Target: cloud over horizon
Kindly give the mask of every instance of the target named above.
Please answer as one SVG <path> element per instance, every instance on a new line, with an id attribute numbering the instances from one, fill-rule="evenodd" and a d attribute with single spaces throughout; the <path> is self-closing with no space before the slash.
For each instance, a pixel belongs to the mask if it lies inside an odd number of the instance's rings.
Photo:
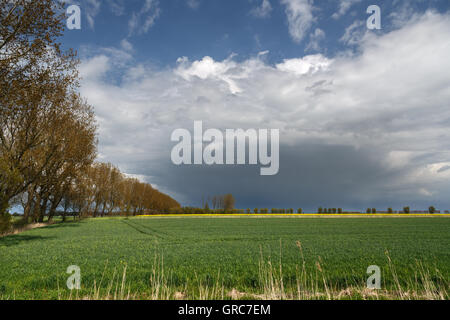
<path id="1" fill-rule="evenodd" d="M 94 107 L 99 123 L 100 159 L 118 164 L 124 172 L 142 177 L 177 198 L 185 205 L 199 205 L 202 196 L 233 192 L 240 207 L 302 207 L 309 210 L 321 205 L 359 209 L 363 206 L 388 206 L 415 205 L 423 207 L 433 204 L 450 207 L 446 194 L 450 191 L 450 107 L 450 15 L 428 11 L 424 14 L 413 16 L 398 28 L 384 34 L 365 32 L 352 37 L 351 30 L 342 35 L 342 41 L 355 46 L 355 50 L 342 50 L 331 56 L 321 53 L 281 59 L 275 63 L 268 63 L 267 51 L 241 60 L 232 55 L 220 62 L 209 56 L 195 59 L 181 56 L 174 66 L 161 67 L 136 61 L 126 42 L 121 47 L 82 51 L 81 74 L 83 78 L 81 92 Z M 280 174 L 272 177 L 260 177 L 258 166 L 174 166 L 170 160 L 170 151 L 174 144 L 170 140 L 170 133 L 177 128 L 185 128 L 192 131 L 195 120 L 202 120 L 205 126 L 223 130 L 229 128 L 280 128 Z M 313 25 L 312 0 L 282 0 L 287 14 L 290 36 L 298 42 L 309 36 Z"/>

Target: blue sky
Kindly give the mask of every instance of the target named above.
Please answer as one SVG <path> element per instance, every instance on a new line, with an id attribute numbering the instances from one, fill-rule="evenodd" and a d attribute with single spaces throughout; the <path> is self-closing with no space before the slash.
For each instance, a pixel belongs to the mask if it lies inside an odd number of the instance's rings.
<path id="1" fill-rule="evenodd" d="M 86 0 L 71 2 L 79 4 L 83 14 L 81 31 L 67 31 L 62 42 L 68 47 L 79 48 L 87 46 L 117 47 L 123 39 L 127 39 L 135 49 L 134 57 L 139 61 L 147 61 L 161 67 L 174 64 L 179 56 L 186 56 L 193 60 L 208 56 L 221 61 L 233 53 L 237 55 L 236 59 L 245 59 L 261 51 L 269 50 L 269 62 L 277 62 L 283 59 L 297 57 L 305 53 L 319 52 L 333 55 L 349 46 L 340 40 L 348 27 L 358 20 L 365 21 L 369 16 L 365 11 L 370 4 L 378 4 L 382 11 L 382 32 L 387 32 L 395 28 L 395 15 L 417 14 L 431 8 L 443 12 L 448 10 L 449 4 L 447 0 L 423 1 L 395 1 L 351 0 L 345 1 L 327 0 L 312 2 L 314 16 L 302 39 L 294 39 L 289 33 L 289 22 L 287 18 L 288 5 L 278 0 L 200 0 L 192 1 L 184 0 L 148 1 L 150 9 L 145 11 L 146 0 Z M 317 28 L 325 34 L 320 39 L 318 48 L 308 47 Z M 133 15 L 137 16 L 135 29 L 131 30 L 130 25 Z M 152 25 L 145 29 L 145 21 L 149 18 L 153 20 Z"/>
<path id="2" fill-rule="evenodd" d="M 82 30 L 67 30 L 61 40 L 64 45 L 78 50 L 80 59 L 81 93 L 95 109 L 99 127 L 99 160 L 112 162 L 125 172 L 150 183 L 175 197 L 184 205 L 199 205 L 203 197 L 233 192 L 239 207 L 290 207 L 314 210 L 319 206 L 363 210 L 368 207 L 399 209 L 406 205 L 420 209 L 433 205 L 440 209 L 450 209 L 450 68 L 450 5 L 449 1 L 281 0 L 89 0 L 73 1 L 81 6 Z M 176 166 L 171 161 L 171 134 L 177 127 L 192 130 L 194 121 L 203 121 L 205 127 L 221 129 L 280 129 L 280 170 L 277 176 L 261 177 L 256 166 Z M 367 7 L 373 4 L 380 5 L 382 30 L 370 30 L 366 28 Z"/>

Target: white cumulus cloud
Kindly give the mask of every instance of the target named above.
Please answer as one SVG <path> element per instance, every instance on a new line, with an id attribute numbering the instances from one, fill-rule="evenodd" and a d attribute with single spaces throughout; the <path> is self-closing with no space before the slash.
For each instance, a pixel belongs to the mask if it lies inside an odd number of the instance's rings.
<path id="1" fill-rule="evenodd" d="M 287 16 L 289 32 L 292 38 L 296 42 L 301 42 L 306 35 L 315 20 L 313 13 L 313 0 L 281 0 L 281 3 L 285 5 L 285 11 Z"/>

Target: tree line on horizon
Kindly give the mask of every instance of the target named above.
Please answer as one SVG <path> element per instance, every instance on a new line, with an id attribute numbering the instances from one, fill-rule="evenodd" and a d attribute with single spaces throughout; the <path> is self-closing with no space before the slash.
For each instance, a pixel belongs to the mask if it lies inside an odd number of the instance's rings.
<path id="1" fill-rule="evenodd" d="M 269 214 L 307 214 L 301 207 L 296 210 L 292 208 L 272 208 L 269 210 L 268 208 L 238 209 L 233 207 L 229 207 L 226 209 L 222 207 L 212 209 L 207 202 L 201 201 L 205 205 L 202 207 L 180 207 L 171 209 L 164 213 L 173 214 Z M 364 214 L 364 212 L 358 211 L 345 211 L 341 208 L 327 208 L 319 207 L 315 213 L 318 214 Z M 374 208 L 368 208 L 365 213 L 367 214 L 386 213 L 392 214 L 399 213 L 407 214 L 414 213 L 409 207 L 403 207 L 403 209 L 395 212 L 391 207 L 386 211 L 378 211 Z M 434 206 L 430 206 L 427 211 L 420 211 L 420 213 L 430 213 L 428 214 L 440 213 L 440 211 L 436 210 Z M 444 213 L 450 213 L 447 209 Z"/>
<path id="2" fill-rule="evenodd" d="M 142 213 L 146 210 L 159 210 L 180 206 L 175 200 L 146 184 L 125 176 L 115 167 L 110 164 L 94 163 L 97 156 L 97 125 L 93 109 L 79 94 L 78 58 L 73 50 L 63 51 L 57 40 L 64 31 L 66 17 L 62 2 L 51 0 L 34 1 L 30 0 L 0 0 L 0 233 L 10 228 L 11 219 L 8 210 L 13 205 L 24 205 L 24 223 L 31 221 L 43 222 L 45 216 L 52 217 L 62 206 L 64 211 L 78 212 L 78 216 L 88 215 L 125 213 L 130 214 Z"/>

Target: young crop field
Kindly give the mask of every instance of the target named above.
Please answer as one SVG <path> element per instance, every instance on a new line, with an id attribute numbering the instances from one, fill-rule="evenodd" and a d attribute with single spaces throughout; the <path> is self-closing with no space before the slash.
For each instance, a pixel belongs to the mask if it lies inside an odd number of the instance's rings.
<path id="1" fill-rule="evenodd" d="M 414 298 L 448 299 L 450 268 L 450 217 L 379 217 L 373 218 L 245 217 L 138 217 L 134 218 L 100 218 L 54 225 L 0 238 L 0 299 L 175 299 L 179 298 L 192 299 L 316 299 L 390 298 L 407 299 Z M 366 289 L 367 269 L 371 265 L 379 266 L 381 271 L 381 290 Z M 65 270 L 72 265 L 80 266 L 81 289 L 69 291 L 66 284 L 69 275 Z"/>

